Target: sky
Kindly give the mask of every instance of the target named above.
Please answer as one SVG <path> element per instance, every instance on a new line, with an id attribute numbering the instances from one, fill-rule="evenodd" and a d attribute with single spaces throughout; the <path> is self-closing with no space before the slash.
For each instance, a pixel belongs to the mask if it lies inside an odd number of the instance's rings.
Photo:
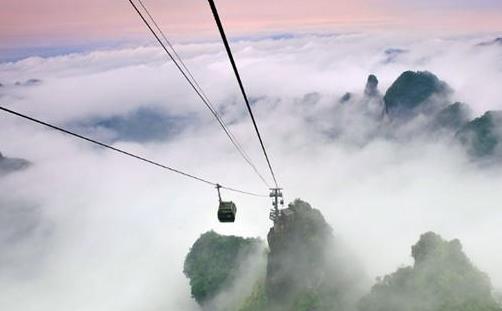
<path id="1" fill-rule="evenodd" d="M 499 0 L 458 1 L 454 0 L 427 1 L 389 0 L 315 0 L 307 2 L 299 0 L 252 1 L 234 0 L 219 0 L 217 4 L 230 36 L 260 33 L 324 30 L 324 31 L 371 30 L 438 31 L 458 32 L 493 31 L 502 30 L 502 6 Z M 49 0 L 45 1 L 27 0 L 3 0 L 0 15 L 0 49 L 26 47 L 87 45 L 145 39 L 145 28 L 126 0 L 101 1 L 97 0 L 77 1 Z M 215 29 L 207 2 L 202 0 L 186 0 L 182 1 L 170 0 L 144 0 L 169 35 L 182 39 L 193 38 L 215 37 Z"/>
<path id="2" fill-rule="evenodd" d="M 501 1 L 418 1 L 362 0 L 339 2 L 324 0 L 306 2 L 299 0 L 255 1 L 221 0 L 217 2 L 232 41 L 235 56 L 280 184 L 285 188 L 286 203 L 300 197 L 320 209 L 336 235 L 349 246 L 371 280 L 411 263 L 410 248 L 424 232 L 433 230 L 447 239 L 459 238 L 472 262 L 491 277 L 495 290 L 502 291 L 502 261 L 500 191 L 502 180 L 500 167 L 474 164 L 450 135 L 429 137 L 419 122 L 410 124 L 399 139 L 369 138 L 379 125 L 365 108 L 363 92 L 368 74 L 376 74 L 382 95 L 404 70 L 430 70 L 451 87 L 450 101 L 468 103 L 474 119 L 489 110 L 502 110 L 500 86 L 502 82 L 502 48 L 493 40 L 502 35 Z M 217 196 L 214 188 L 95 147 L 2 113 L 0 117 L 0 152 L 6 157 L 26 159 L 33 164 L 27 169 L 0 176 L 0 310 L 154 311 L 199 309 L 190 297 L 188 282 L 182 272 L 184 257 L 197 237 L 207 230 L 265 239 L 271 224 L 267 216 L 271 201 L 223 191 L 223 197 L 237 203 L 238 213 L 236 224 L 219 224 L 216 218 Z M 257 192 L 267 190 L 237 153 L 212 118 L 144 28 L 126 1 L 54 1 L 3 0 L 0 12 L 0 52 L 0 90 L 0 104 L 222 184 Z M 266 172 L 266 166 L 222 45 L 217 38 L 206 1 L 146 1 L 158 16 L 167 33 L 174 35 L 176 48 L 260 171 Z M 340 105 L 340 99 L 348 92 L 353 94 L 351 105 Z"/>
<path id="3" fill-rule="evenodd" d="M 360 107 L 367 75 L 374 72 L 380 81 L 379 90 L 383 93 L 404 70 L 430 70 L 453 89 L 450 100 L 469 103 L 475 118 L 488 110 L 502 110 L 500 87 L 502 81 L 501 52 L 499 44 L 478 45 L 495 39 L 491 36 L 421 37 L 348 33 L 337 35 L 302 35 L 290 37 L 241 40 L 232 45 L 266 145 L 287 202 L 299 197 L 321 210 L 336 236 L 347 244 L 372 280 L 411 262 L 410 249 L 422 233 L 433 230 L 447 239 L 459 238 L 472 262 L 490 276 L 496 289 L 502 289 L 500 209 L 501 168 L 474 165 L 450 136 L 432 138 L 419 134 L 425 130 L 411 123 L 407 131 L 416 134 L 393 140 L 382 137 L 368 140 L 376 125 Z M 223 191 L 223 197 L 237 203 L 238 211 L 236 224 L 219 224 L 216 218 L 217 196 L 214 188 L 86 144 L 5 114 L 0 114 L 0 150 L 5 156 L 30 160 L 32 167 L 0 177 L 0 310 L 74 310 L 93 311 L 152 310 L 199 310 L 190 297 L 188 282 L 182 272 L 184 256 L 201 233 L 213 229 L 220 233 L 265 238 L 271 224 L 267 217 L 271 201 Z M 33 58 L 0 64 L 0 104 L 111 143 L 119 147 L 223 184 L 261 193 L 266 188 L 241 158 L 173 66 L 156 46 L 139 46 Z M 176 47 L 247 152 L 263 173 L 266 166 L 221 43 L 217 42 L 180 43 Z M 122 131 L 124 122 L 139 130 L 133 121 L 153 113 L 175 126 L 176 131 L 161 131 L 150 137 Z M 338 102 L 347 91 L 353 93 L 353 103 L 344 106 Z M 388 48 L 402 51 L 389 58 Z"/>

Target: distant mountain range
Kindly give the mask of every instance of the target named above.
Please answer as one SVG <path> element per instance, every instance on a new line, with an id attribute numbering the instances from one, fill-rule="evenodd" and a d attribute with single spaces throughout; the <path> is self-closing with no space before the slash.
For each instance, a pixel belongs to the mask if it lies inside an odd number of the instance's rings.
<path id="1" fill-rule="evenodd" d="M 0 153 L 0 176 L 4 175 L 27 168 L 30 164 L 30 162 L 26 160 L 18 158 L 9 158 Z"/>
<path id="2" fill-rule="evenodd" d="M 445 128 L 455 132 L 455 137 L 463 144 L 470 155 L 476 157 L 502 157 L 502 111 L 489 111 L 479 118 L 470 119 L 471 111 L 467 104 L 459 103 L 451 103 L 449 99 L 452 91 L 446 83 L 440 80 L 433 74 L 429 72 L 417 72 L 407 71 L 396 80 L 387 91 L 384 97 L 385 111 L 392 120 L 412 118 L 418 115 L 430 116 L 434 129 Z"/>
<path id="3" fill-rule="evenodd" d="M 347 93 L 338 101 L 344 105 L 361 105 L 361 101 L 364 103 L 362 113 L 369 115 L 366 110 L 373 109 L 373 121 L 378 124 L 373 134 L 374 137 L 398 137 L 411 128 L 416 129 L 408 136 L 448 134 L 462 145 L 473 160 L 482 160 L 497 161 L 502 159 L 502 111 L 488 111 L 483 115 L 477 118 L 472 118 L 472 111 L 468 104 L 452 101 L 453 90 L 447 84 L 432 73 L 425 71 L 406 71 L 401 74 L 391 85 L 382 96 L 378 90 L 378 78 L 374 75 L 369 75 L 362 100 L 351 93 Z M 368 107 L 367 103 L 373 103 L 373 108 Z"/>
<path id="4" fill-rule="evenodd" d="M 122 141 L 147 142 L 164 141 L 180 133 L 187 125 L 190 119 L 188 116 L 174 116 L 157 107 L 144 106 L 136 109 L 125 114 L 109 116 L 110 117 L 95 117 L 83 121 L 73 122 L 67 126 L 79 132 L 94 137 L 98 134 L 106 134 L 100 138 L 109 142 Z"/>

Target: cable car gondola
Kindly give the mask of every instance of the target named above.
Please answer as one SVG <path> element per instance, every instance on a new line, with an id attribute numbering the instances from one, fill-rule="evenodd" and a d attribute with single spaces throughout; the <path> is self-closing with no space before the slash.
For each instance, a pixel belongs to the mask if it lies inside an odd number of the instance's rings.
<path id="1" fill-rule="evenodd" d="M 237 209 L 235 204 L 231 201 L 222 201 L 220 191 L 221 186 L 219 184 L 216 186 L 218 193 L 219 203 L 218 214 L 217 212 L 218 219 L 220 222 L 225 223 L 230 222 L 234 222 L 235 220 Z"/>

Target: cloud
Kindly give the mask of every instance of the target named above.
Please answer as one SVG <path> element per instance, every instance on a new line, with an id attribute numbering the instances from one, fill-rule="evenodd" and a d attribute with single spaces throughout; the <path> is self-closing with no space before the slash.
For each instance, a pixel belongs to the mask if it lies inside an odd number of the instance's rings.
<path id="1" fill-rule="evenodd" d="M 367 141 L 375 126 L 356 104 L 340 109 L 339 99 L 347 92 L 353 93 L 352 104 L 361 102 L 368 73 L 377 74 L 381 93 L 405 70 L 430 70 L 453 88 L 452 101 L 468 102 L 477 117 L 489 109 L 502 109 L 499 86 L 502 81 L 501 50 L 498 46 L 476 46 L 490 37 L 434 38 L 368 34 L 343 34 L 330 36 L 304 35 L 277 40 L 267 39 L 234 42 L 235 55 L 274 167 L 288 199 L 301 197 L 323 212 L 339 237 L 354 250 L 371 276 L 384 275 L 410 260 L 410 247 L 420 234 L 433 229 L 449 239 L 458 237 L 475 264 L 488 273 L 497 287 L 502 288 L 499 191 L 502 181 L 499 169 L 486 170 L 470 163 L 463 149 L 443 137 L 432 139 L 419 135 L 407 141 L 377 137 Z M 2 225 L 0 243 L 0 276 L 0 308 L 8 310 L 196 310 L 182 268 L 184 256 L 199 234 L 213 228 L 221 233 L 264 237 L 270 225 L 268 220 L 269 200 L 225 192 L 223 196 L 238 203 L 237 222 L 233 225 L 220 225 L 216 218 L 217 198 L 215 189 L 86 144 L 7 115 L 0 114 L 0 152 L 34 163 L 28 169 L 0 178 Z M 157 107 L 171 117 L 194 116 L 186 123 L 172 139 L 148 141 L 124 139 L 118 134 L 114 145 L 221 183 L 253 191 L 267 191 L 235 151 L 200 101 L 156 47 L 88 52 L 45 58 L 30 58 L 13 63 L 0 63 L 2 74 L 0 104 L 61 125 L 133 115 L 146 107 Z M 211 99 L 262 172 L 267 170 L 222 46 L 217 42 L 183 44 L 177 47 Z M 40 78 L 43 83 L 28 87 L 15 87 L 14 82 Z M 409 51 L 388 62 L 389 48 Z"/>
<path id="2" fill-rule="evenodd" d="M 90 136 L 98 138 L 103 137 L 100 140 L 109 142 L 118 140 L 125 141 L 148 142 L 153 141 L 164 141 L 172 138 L 185 129 L 188 124 L 196 121 L 190 119 L 190 116 L 177 116 L 173 117 L 168 115 L 163 110 L 156 107 L 141 107 L 124 115 L 120 115 L 104 118 L 92 119 L 69 125 L 72 130 Z"/>

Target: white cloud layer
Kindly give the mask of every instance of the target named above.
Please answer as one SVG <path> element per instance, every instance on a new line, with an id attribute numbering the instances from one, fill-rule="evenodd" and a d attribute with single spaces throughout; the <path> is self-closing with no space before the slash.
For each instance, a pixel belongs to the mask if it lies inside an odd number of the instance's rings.
<path id="1" fill-rule="evenodd" d="M 502 176 L 499 168 L 484 169 L 470 163 L 462 151 L 441 139 L 432 141 L 418 137 L 408 142 L 376 139 L 360 148 L 348 142 L 369 129 L 356 110 L 342 117 L 333 108 L 345 92 L 362 93 L 367 75 L 374 72 L 379 79 L 382 93 L 404 70 L 430 70 L 454 89 L 453 100 L 469 103 L 477 116 L 489 109 L 502 109 L 502 81 L 502 46 L 475 46 L 491 37 L 429 38 L 353 34 L 335 36 L 302 36 L 286 40 L 259 40 L 234 42 L 235 55 L 250 96 L 257 99 L 254 109 L 273 163 L 288 200 L 300 197 L 322 211 L 336 232 L 356 253 L 371 277 L 392 272 L 397 266 L 410 262 L 410 247 L 424 231 L 433 230 L 447 238 L 459 238 L 474 263 L 489 274 L 496 288 L 502 288 L 502 239 L 500 199 Z M 0 213 L 6 220 L 0 230 L 0 310 L 146 310 L 197 310 L 190 297 L 188 283 L 182 273 L 184 256 L 199 234 L 213 228 L 220 233 L 265 237 L 270 225 L 268 218 L 269 200 L 224 192 L 223 196 L 238 202 L 238 221 L 232 225 L 218 224 L 216 217 L 217 196 L 214 189 L 89 145 L 2 113 L 0 117 L 0 151 L 7 156 L 22 157 L 34 163 L 29 169 L 0 178 Z M 158 48 L 140 47 L 134 49 L 100 51 L 47 58 L 30 58 L 14 63 L 0 63 L 0 104 L 51 122 L 65 125 L 91 118 L 123 115 L 140 107 L 153 106 L 161 107 L 173 115 L 195 115 L 194 121 L 177 137 L 158 142 L 116 142 L 117 146 L 224 184 L 254 191 L 267 191 L 239 157 L 203 106 Z M 238 138 L 264 173 L 266 168 L 222 46 L 211 42 L 178 46 L 179 50 Z M 345 128 L 348 134 L 341 140 L 331 140 L 324 131 L 333 127 Z M 397 48 L 405 50 L 390 63 L 384 50 Z M 41 85 L 16 86 L 15 82 L 41 78 Z M 319 102 L 310 104 L 303 96 L 313 92 L 319 93 Z"/>

